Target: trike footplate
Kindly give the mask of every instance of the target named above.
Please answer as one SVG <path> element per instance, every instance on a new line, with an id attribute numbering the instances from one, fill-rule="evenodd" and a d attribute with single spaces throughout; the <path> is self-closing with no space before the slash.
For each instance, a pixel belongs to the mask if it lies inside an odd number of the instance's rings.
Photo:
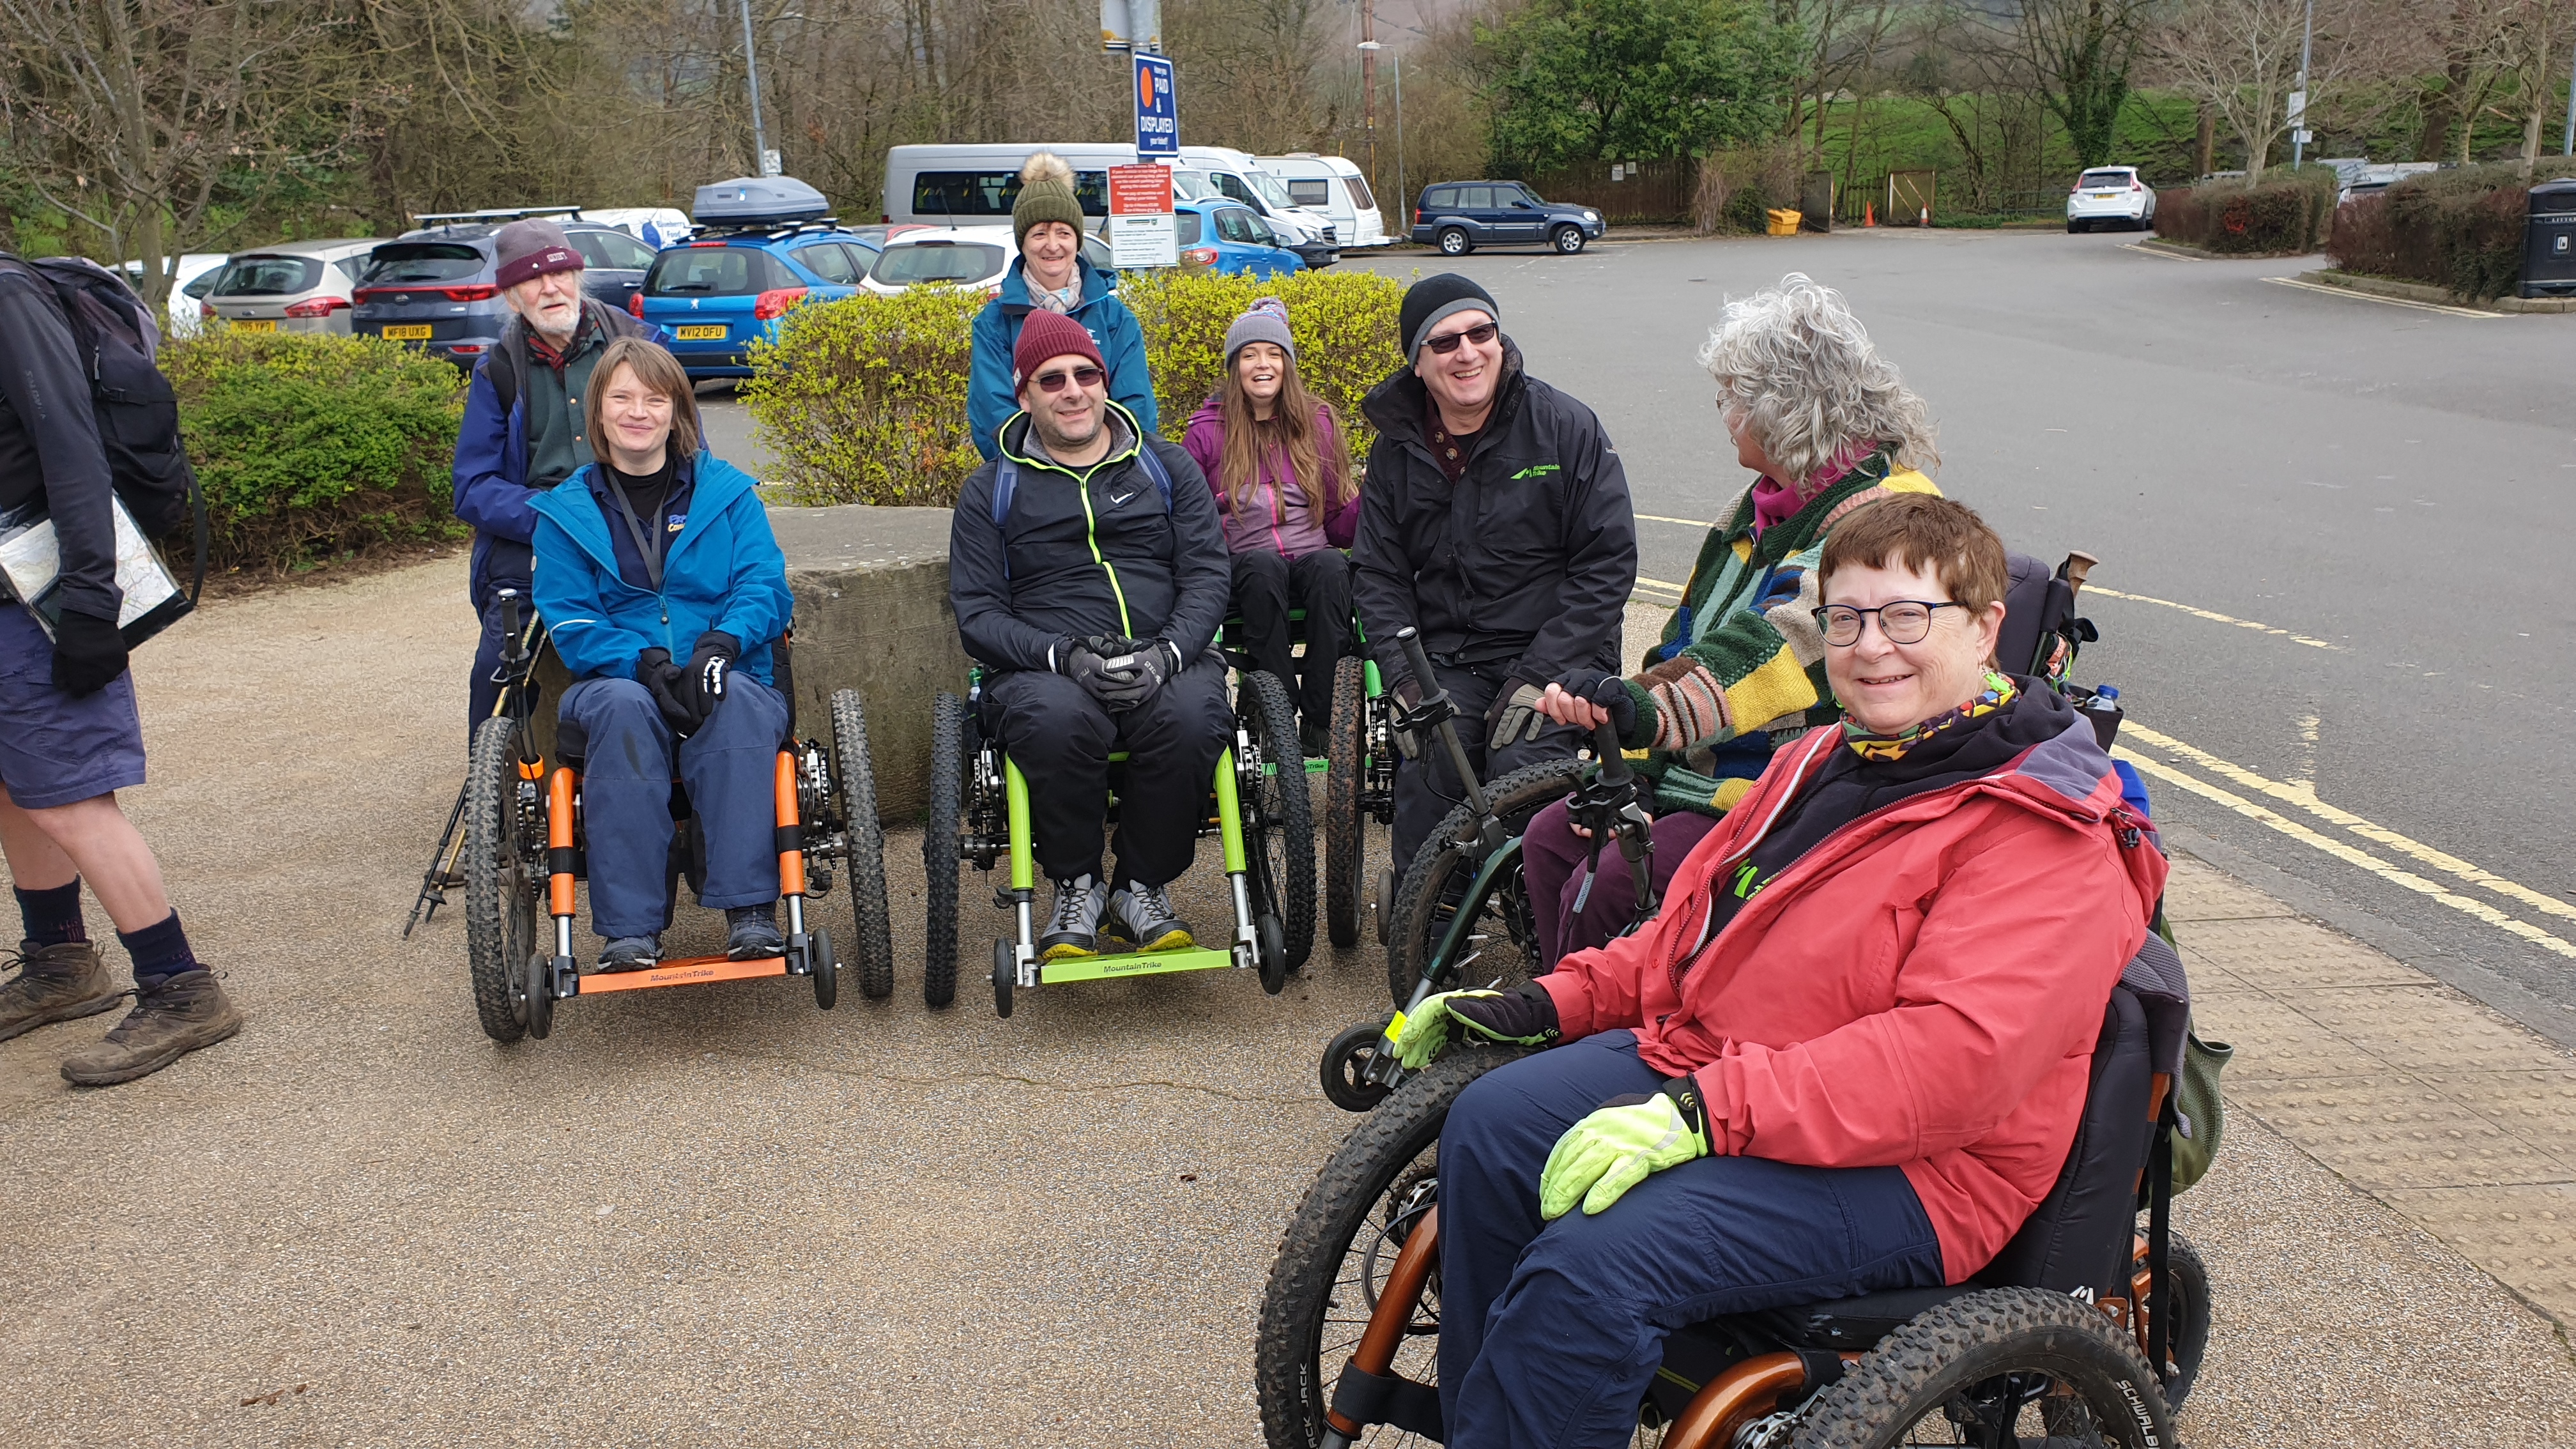
<path id="1" fill-rule="evenodd" d="M 577 995 L 712 982 L 787 976 L 787 958 L 780 956 L 738 961 L 721 955 L 665 961 L 652 968 L 638 971 L 593 973 L 579 978 Z"/>
<path id="2" fill-rule="evenodd" d="M 1230 950 L 1201 949 L 1154 952 L 1134 952 L 1066 958 L 1040 963 L 1040 979 L 1043 985 L 1232 967 L 1236 963 Z"/>

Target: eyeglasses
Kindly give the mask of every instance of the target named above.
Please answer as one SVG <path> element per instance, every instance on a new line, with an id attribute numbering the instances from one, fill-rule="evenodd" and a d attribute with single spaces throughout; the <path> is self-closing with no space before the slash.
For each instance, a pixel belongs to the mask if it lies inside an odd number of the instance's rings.
<path id="1" fill-rule="evenodd" d="M 1882 635 L 1892 644 L 1917 644 L 1929 635 L 1934 611 L 1943 607 L 1967 608 L 1956 601 L 1895 601 L 1877 608 L 1861 609 L 1838 605 L 1821 606 L 1812 612 L 1827 644 L 1846 648 L 1859 642 L 1866 616 L 1877 615 Z"/>
<path id="2" fill-rule="evenodd" d="M 1498 324 L 1487 321 L 1451 334 L 1426 338 L 1422 346 L 1437 355 L 1448 355 L 1455 352 L 1463 341 L 1481 346 L 1493 340 L 1498 332 Z"/>
<path id="3" fill-rule="evenodd" d="M 1049 395 L 1061 392 L 1069 382 L 1080 387 L 1089 388 L 1100 384 L 1105 376 L 1100 367 L 1080 366 L 1069 370 L 1039 374 L 1032 379 L 1041 390 Z"/>

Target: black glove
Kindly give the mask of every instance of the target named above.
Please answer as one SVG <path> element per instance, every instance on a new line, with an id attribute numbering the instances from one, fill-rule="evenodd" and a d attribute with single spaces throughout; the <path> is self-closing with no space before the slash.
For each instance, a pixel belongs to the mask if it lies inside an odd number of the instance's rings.
<path id="1" fill-rule="evenodd" d="M 1536 709 L 1544 690 L 1516 674 L 1507 678 L 1488 709 L 1486 748 L 1490 751 L 1505 748 L 1522 739 L 1534 742 L 1554 722 Z"/>
<path id="2" fill-rule="evenodd" d="M 1575 669 L 1568 672 L 1557 681 L 1560 688 L 1568 695 L 1594 703 L 1609 711 L 1613 725 L 1624 740 L 1635 729 L 1637 716 L 1635 700 L 1621 677 L 1608 671 L 1596 669 Z"/>
<path id="3" fill-rule="evenodd" d="M 635 670 L 636 681 L 644 686 L 653 699 L 664 721 L 674 734 L 684 738 L 694 733 L 702 721 L 696 710 L 685 672 L 673 662 L 668 650 L 650 647 L 639 654 Z"/>
<path id="4" fill-rule="evenodd" d="M 1105 706 L 1109 701 L 1108 694 L 1116 685 L 1106 669 L 1106 661 L 1101 651 L 1094 647 L 1098 640 L 1084 641 L 1066 637 L 1050 649 L 1050 660 L 1056 671 L 1072 679 Z"/>
<path id="5" fill-rule="evenodd" d="M 1408 678 L 1396 682 L 1391 688 L 1398 705 L 1390 730 L 1400 755 L 1408 761 L 1420 759 L 1422 744 L 1416 729 L 1407 724 L 1407 714 L 1420 705 L 1421 691 L 1418 682 Z"/>
<path id="6" fill-rule="evenodd" d="M 1122 638 L 1100 637 L 1085 642 L 1103 656 L 1102 672 L 1109 682 L 1105 691 L 1094 691 L 1107 707 L 1116 711 L 1131 709 L 1148 701 L 1180 667 L 1178 647 L 1167 640 L 1140 641 Z"/>
<path id="7" fill-rule="evenodd" d="M 710 717 L 725 695 L 730 672 L 741 651 L 740 641 L 724 631 L 710 630 L 699 635 L 686 676 L 689 702 L 700 726 Z"/>
<path id="8" fill-rule="evenodd" d="M 1488 1040 L 1522 1045 L 1542 1045 L 1554 1042 L 1561 1034 L 1561 1019 L 1549 993 L 1535 982 L 1523 982 L 1508 992 L 1493 995 L 1461 993 L 1448 998 L 1448 1014 Z"/>
<path id="9" fill-rule="evenodd" d="M 56 687 L 77 698 L 97 693 L 126 671 L 129 651 L 114 620 L 65 608 L 57 622 L 52 678 Z"/>

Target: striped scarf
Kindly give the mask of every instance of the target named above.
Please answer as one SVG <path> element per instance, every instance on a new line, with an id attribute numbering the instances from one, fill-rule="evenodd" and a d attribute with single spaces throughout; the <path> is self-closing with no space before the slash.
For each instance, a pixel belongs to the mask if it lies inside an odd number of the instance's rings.
<path id="1" fill-rule="evenodd" d="M 1883 763 L 1898 760 L 1926 738 L 1961 723 L 1995 713 L 2016 698 L 2017 686 L 2004 674 L 1990 670 L 1985 674 L 1985 691 L 1964 704 L 1923 721 L 1902 732 L 1892 735 L 1872 733 L 1847 716 L 1841 723 L 1845 742 L 1866 761 Z"/>

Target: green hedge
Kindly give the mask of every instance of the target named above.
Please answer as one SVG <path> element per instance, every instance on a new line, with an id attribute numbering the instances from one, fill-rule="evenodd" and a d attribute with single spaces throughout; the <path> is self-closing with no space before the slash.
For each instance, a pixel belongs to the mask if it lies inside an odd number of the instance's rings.
<path id="1" fill-rule="evenodd" d="M 198 337 L 171 340 L 161 360 L 179 398 L 182 434 L 209 507 L 212 568 L 281 571 L 384 543 L 460 537 L 470 532 L 451 515 L 451 471 L 465 382 L 453 365 L 379 338 L 244 332 L 215 324 Z"/>
<path id="2" fill-rule="evenodd" d="M 2378 195 L 2354 198 L 2337 209 L 2327 250 L 2335 264 L 2346 271 L 2418 281 L 2446 287 L 2462 299 L 2481 302 L 2518 290 L 2526 240 L 2529 188 L 2538 182 L 2576 175 L 2576 159 L 2548 157 L 2526 175 L 2519 162 L 2494 163 L 2412 176 Z"/>
<path id="3" fill-rule="evenodd" d="M 889 297 L 870 293 L 789 312 L 777 343 L 752 348 L 753 379 L 740 390 L 774 464 L 767 482 L 785 485 L 789 501 L 805 505 L 864 503 L 891 506 L 952 506 L 964 480 L 980 462 L 967 421 L 972 321 L 986 301 L 984 292 L 944 286 L 916 286 Z"/>
<path id="4" fill-rule="evenodd" d="M 868 294 L 792 311 L 776 345 L 753 348 L 754 378 L 741 390 L 774 464 L 770 477 L 794 503 L 952 506 L 963 481 L 980 463 L 967 422 L 972 320 L 987 302 L 984 292 L 923 285 L 890 297 Z M 1175 440 L 1220 378 L 1222 337 L 1230 322 L 1259 296 L 1277 295 L 1288 307 L 1302 372 L 1310 386 L 1351 424 L 1354 456 L 1363 456 L 1371 436 L 1358 407 L 1366 392 L 1402 365 L 1396 335 L 1403 284 L 1370 273 L 1299 273 L 1271 280 L 1160 270 L 1129 272 L 1121 278 L 1120 297 L 1139 317 L 1155 387 L 1162 433 Z"/>
<path id="5" fill-rule="evenodd" d="M 2302 255 L 2320 247 L 2331 224 L 2340 177 L 2329 167 L 2311 166 L 2296 169 L 2276 168 L 2254 186 L 2225 180 L 2159 194 L 2154 228 L 2157 236 L 2217 253 L 2241 255 Z"/>

